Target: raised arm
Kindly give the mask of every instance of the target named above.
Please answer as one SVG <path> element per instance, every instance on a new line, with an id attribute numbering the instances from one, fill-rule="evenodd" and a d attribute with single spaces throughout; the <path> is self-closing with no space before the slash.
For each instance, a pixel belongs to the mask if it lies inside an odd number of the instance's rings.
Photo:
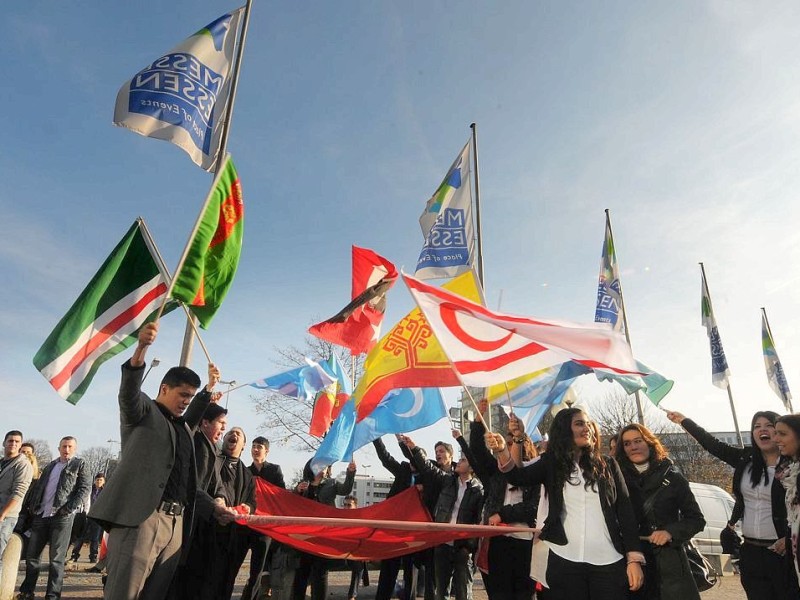
<path id="1" fill-rule="evenodd" d="M 336 495 L 340 495 L 345 496 L 351 493 L 354 485 L 356 470 L 356 463 L 351 461 L 347 467 L 345 481 L 340 483 L 337 480 L 335 489 Z"/>
<path id="2" fill-rule="evenodd" d="M 396 477 L 398 477 L 401 471 L 401 467 L 399 462 L 391 456 L 381 438 L 379 438 L 373 441 L 373 445 L 376 451 L 378 457 L 382 465 L 391 473 Z"/>
<path id="3" fill-rule="evenodd" d="M 750 451 L 729 445 L 717 439 L 693 421 L 677 411 L 667 411 L 667 418 L 674 423 L 680 425 L 709 453 L 731 466 L 736 467 L 741 460 L 745 453 Z"/>
<path id="4" fill-rule="evenodd" d="M 471 423 L 470 434 L 470 441 L 469 445 L 474 459 L 469 461 L 479 479 L 487 485 L 490 478 L 498 472 L 498 469 L 496 461 L 486 446 L 484 438 L 486 431 L 484 424 L 481 420 L 477 419 Z"/>

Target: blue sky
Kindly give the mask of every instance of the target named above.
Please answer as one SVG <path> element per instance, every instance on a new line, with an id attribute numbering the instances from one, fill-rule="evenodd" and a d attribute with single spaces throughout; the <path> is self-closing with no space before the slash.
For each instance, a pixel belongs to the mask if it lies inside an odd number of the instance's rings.
<path id="1" fill-rule="evenodd" d="M 780 410 L 781 404 L 767 385 L 760 348 L 760 306 L 766 306 L 790 386 L 800 385 L 797 366 L 800 355 L 798 207 L 800 144 L 800 6 L 790 2 L 412 2 L 270 3 L 255 1 L 229 146 L 242 178 L 246 209 L 244 252 L 234 288 L 204 339 L 226 379 L 251 380 L 274 372 L 275 347 L 301 343 L 307 325 L 338 311 L 349 298 L 351 244 L 369 247 L 411 271 L 422 245 L 418 215 L 466 140 L 471 121 L 478 124 L 487 299 L 495 307 L 501 294 L 504 312 L 588 322 L 593 316 L 605 207 L 611 211 L 635 355 L 677 381 L 664 405 L 688 413 L 710 429 L 732 430 L 727 394 L 711 385 L 708 342 L 700 323 L 698 262 L 704 260 L 742 424 L 757 409 Z M 176 263 L 211 179 L 175 147 L 112 126 L 116 90 L 136 72 L 236 3 L 176 0 L 170 3 L 144 2 L 135 10 L 113 3 L 16 3 L 6 7 L 0 29 L 5 66 L 0 105 L 4 113 L 1 203 L 5 224 L 0 253 L 7 298 L 1 314 L 5 423 L 54 446 L 63 434 L 77 435 L 83 448 L 118 438 L 116 390 L 120 357 L 105 364 L 77 408 L 60 399 L 30 363 L 39 346 L 137 215 L 145 218 L 170 267 Z M 168 366 L 178 360 L 184 325 L 175 312 L 162 322 L 162 334 L 151 354 Z M 259 424 L 246 391 L 231 394 L 231 421 L 255 436 Z M 394 322 L 412 307 L 409 294 L 399 283 L 390 295 L 386 321 Z M 272 458 L 292 467 L 308 458 L 277 447 Z M 420 437 L 426 443 L 449 434 L 443 422 Z M 198 348 L 193 367 L 205 371 Z"/>

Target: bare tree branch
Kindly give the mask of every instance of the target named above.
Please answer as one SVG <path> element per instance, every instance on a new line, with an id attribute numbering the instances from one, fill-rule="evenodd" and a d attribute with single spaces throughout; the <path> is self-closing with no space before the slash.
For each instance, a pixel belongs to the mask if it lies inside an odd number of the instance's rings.
<path id="1" fill-rule="evenodd" d="M 251 395 L 251 400 L 257 413 L 265 417 L 260 427 L 268 436 L 289 444 L 298 451 L 316 451 L 322 439 L 308 433 L 314 404 L 313 399 L 305 400 L 287 397 L 271 391 L 265 391 L 257 395 Z M 305 356 L 320 361 L 326 361 L 335 352 L 346 372 L 352 377 L 352 370 L 355 365 L 356 376 L 360 376 L 363 368 L 363 357 L 359 355 L 354 362 L 348 350 L 307 334 L 302 348 L 293 345 L 273 348 L 278 357 L 274 362 L 278 370 L 295 368 L 305 364 Z"/>

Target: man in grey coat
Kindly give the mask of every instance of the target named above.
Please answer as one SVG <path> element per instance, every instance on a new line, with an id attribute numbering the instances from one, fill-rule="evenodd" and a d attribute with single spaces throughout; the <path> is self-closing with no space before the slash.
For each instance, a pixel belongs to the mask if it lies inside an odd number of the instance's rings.
<path id="1" fill-rule="evenodd" d="M 5 436 L 3 445 L 5 454 L 0 462 L 0 574 L 2 570 L 2 558 L 5 548 L 17 522 L 24 496 L 32 480 L 33 472 L 32 465 L 25 455 L 21 453 L 21 446 L 23 438 L 21 431 L 11 430 Z"/>
<path id="2" fill-rule="evenodd" d="M 193 435 L 206 408 L 212 400 L 212 390 L 221 375 L 212 363 L 208 369 L 208 384 L 196 395 L 201 383 L 197 374 L 185 367 L 173 367 L 164 375 L 155 402 L 140 390 L 145 366 L 146 349 L 157 339 L 158 323 L 149 323 L 140 330 L 136 349 L 131 359 L 123 365 L 119 399 L 121 427 L 121 458 L 114 474 L 88 515 L 109 531 L 108 550 L 108 578 L 104 592 L 105 600 L 164 599 L 183 550 L 190 538 L 194 509 L 227 511 L 209 499 L 209 506 L 196 505 L 196 472 Z"/>

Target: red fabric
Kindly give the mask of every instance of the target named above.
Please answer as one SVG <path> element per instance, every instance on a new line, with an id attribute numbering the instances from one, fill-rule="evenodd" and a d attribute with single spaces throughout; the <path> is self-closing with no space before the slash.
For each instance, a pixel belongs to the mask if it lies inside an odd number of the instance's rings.
<path id="1" fill-rule="evenodd" d="M 352 246 L 352 301 L 330 319 L 313 325 L 308 329 L 309 333 L 327 341 L 349 348 L 354 355 L 367 352 L 377 343 L 385 309 L 385 294 L 397 279 L 398 273 L 394 265 L 371 250 Z"/>
<path id="2" fill-rule="evenodd" d="M 280 542 L 303 551 L 329 558 L 348 558 L 356 560 L 377 560 L 401 556 L 450 541 L 484 535 L 498 535 L 509 532 L 506 528 L 491 527 L 475 528 L 483 531 L 478 532 L 461 529 L 455 529 L 427 531 L 398 529 L 384 523 L 378 523 L 374 526 L 359 524 L 352 526 L 328 524 L 323 522 L 310 524 L 260 524 L 242 519 L 242 523 Z M 422 503 L 417 489 L 412 487 L 393 497 L 374 505 L 357 509 L 340 509 L 321 504 L 275 486 L 256 477 L 256 515 L 350 519 L 363 519 L 373 521 L 394 521 L 413 522 L 423 526 L 431 523 L 431 518 Z"/>
<path id="3" fill-rule="evenodd" d="M 317 394 L 312 413 L 309 429 L 309 434 L 319 437 L 324 436 L 329 429 L 334 418 L 332 414 L 334 407 L 335 401 L 331 394 L 325 390 Z"/>

